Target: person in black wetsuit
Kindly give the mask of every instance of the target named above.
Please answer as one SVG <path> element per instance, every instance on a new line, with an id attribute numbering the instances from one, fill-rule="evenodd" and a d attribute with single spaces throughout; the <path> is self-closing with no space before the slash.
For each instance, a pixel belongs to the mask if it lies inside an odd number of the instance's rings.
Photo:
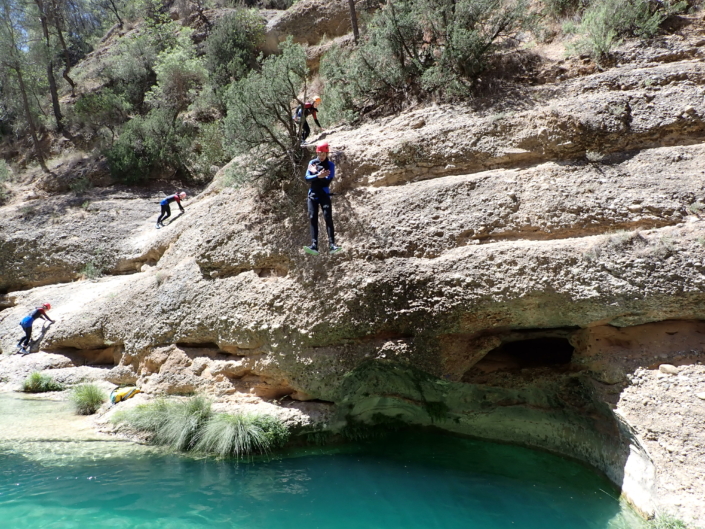
<path id="1" fill-rule="evenodd" d="M 310 162 L 305 177 L 310 186 L 308 194 L 308 210 L 312 242 L 311 246 L 303 246 L 306 252 L 313 255 L 318 255 L 318 211 L 320 205 L 326 225 L 329 245 L 329 250 L 331 254 L 339 252 L 341 248 L 335 245 L 334 227 L 332 215 L 332 206 L 330 196 L 329 186 L 335 175 L 335 164 L 328 159 L 329 149 L 329 142 L 320 142 L 316 148 L 317 157 Z"/>
<path id="2" fill-rule="evenodd" d="M 317 97 L 311 102 L 306 102 L 303 106 L 299 106 L 296 112 L 296 122 L 303 118 L 302 142 L 305 142 L 311 131 L 307 119 L 310 114 L 313 118 L 315 123 L 321 130 L 322 128 L 317 118 L 317 109 L 321 102 L 321 97 Z"/>
<path id="3" fill-rule="evenodd" d="M 39 318 L 46 320 L 53 324 L 55 321 L 50 318 L 46 312 L 47 310 L 51 309 L 51 305 L 48 303 L 44 303 L 43 305 L 34 309 L 31 313 L 21 320 L 20 325 L 25 333 L 25 337 L 21 338 L 17 345 L 19 349 L 26 353 L 28 352 L 27 348 L 30 346 L 33 322 Z"/>
<path id="4" fill-rule="evenodd" d="M 158 229 L 164 226 L 163 221 L 167 219 L 171 215 L 170 204 L 175 201 L 180 209 L 181 213 L 184 213 L 185 211 L 181 204 L 181 200 L 183 200 L 187 197 L 185 192 L 181 192 L 167 197 L 163 199 L 160 203 L 161 207 L 161 212 L 159 216 L 156 224 L 156 228 Z"/>

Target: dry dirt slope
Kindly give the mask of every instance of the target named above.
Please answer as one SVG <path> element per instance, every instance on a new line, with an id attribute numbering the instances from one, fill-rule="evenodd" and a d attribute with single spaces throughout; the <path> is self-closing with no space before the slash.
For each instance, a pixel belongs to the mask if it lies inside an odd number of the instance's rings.
<path id="1" fill-rule="evenodd" d="M 381 413 L 469 434 L 537 446 L 581 458 L 605 472 L 641 510 L 667 509 L 701 524 L 705 518 L 703 474 L 705 402 L 696 395 L 704 391 L 705 241 L 704 205 L 705 72 L 698 40 L 685 39 L 642 51 L 637 60 L 602 73 L 524 90 L 510 114 L 505 107 L 432 106 L 353 129 L 332 130 L 326 136 L 336 149 L 340 178 L 336 185 L 335 214 L 344 254 L 313 258 L 300 251 L 307 238 L 303 190 L 260 192 L 213 187 L 186 206 L 188 212 L 165 230 L 152 231 L 155 193 L 142 196 L 115 190 L 94 191 L 88 212 L 63 196 L 0 208 L 0 276 L 8 293 L 0 318 L 0 348 L 10 354 L 18 337 L 17 323 L 31 305 L 49 299 L 59 323 L 47 330 L 37 348 L 46 352 L 24 358 L 2 357 L 0 367 L 10 388 L 31 368 L 95 364 L 81 373 L 114 382 L 137 382 L 147 394 L 204 391 L 231 405 L 276 401 L 295 421 L 335 429 L 347 418 L 369 419 Z M 74 282 L 87 262 L 101 258 L 107 276 L 99 280 Z M 680 374 L 658 374 L 658 365 L 669 362 L 683 365 Z M 25 208 L 35 206 L 30 220 Z"/>

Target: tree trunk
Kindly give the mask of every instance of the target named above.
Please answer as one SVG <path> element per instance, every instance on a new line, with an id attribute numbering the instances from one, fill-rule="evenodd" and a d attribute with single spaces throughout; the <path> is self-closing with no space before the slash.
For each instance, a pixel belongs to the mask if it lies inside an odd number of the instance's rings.
<path id="1" fill-rule="evenodd" d="M 58 5 L 57 5 L 56 0 L 52 0 L 52 21 L 57 33 L 64 55 L 65 66 L 62 74 L 63 77 L 71 87 L 72 92 L 72 96 L 75 96 L 75 83 L 69 75 L 68 75 L 71 69 L 70 56 L 63 34 L 62 27 L 62 20 Z"/>
<path id="2" fill-rule="evenodd" d="M 33 141 L 35 148 L 35 152 L 41 167 L 46 173 L 50 173 L 46 165 L 44 157 L 41 148 L 32 116 L 26 89 L 21 68 L 18 64 L 14 69 L 16 71 L 24 108 Z"/>
<path id="3" fill-rule="evenodd" d="M 354 38 L 354 42 L 357 44 L 359 40 L 359 32 L 356 13 L 354 0 L 348 0 L 349 4 L 350 12 L 351 22 Z"/>
<path id="4" fill-rule="evenodd" d="M 119 28 L 122 29 L 124 24 L 120 16 L 119 15 L 117 7 L 114 2 L 113 0 L 109 0 L 112 10 L 118 20 Z"/>
<path id="5" fill-rule="evenodd" d="M 63 120 L 60 107 L 57 88 L 53 70 L 53 61 L 51 58 L 51 53 L 50 38 L 48 28 L 47 18 L 42 0 L 34 0 L 39 10 L 39 15 L 45 40 L 48 65 L 47 63 L 47 78 L 49 83 L 53 109 L 54 114 L 57 126 L 57 132 L 63 132 Z"/>

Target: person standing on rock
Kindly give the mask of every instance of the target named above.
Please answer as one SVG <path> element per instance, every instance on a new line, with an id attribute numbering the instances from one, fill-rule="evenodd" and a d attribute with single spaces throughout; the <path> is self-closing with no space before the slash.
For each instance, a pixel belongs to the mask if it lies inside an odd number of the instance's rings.
<path id="1" fill-rule="evenodd" d="M 308 194 L 308 213 L 310 221 L 310 230 L 312 241 L 311 246 L 304 246 L 304 251 L 312 255 L 318 255 L 318 211 L 320 205 L 326 225 L 329 245 L 329 250 L 331 254 L 339 252 L 341 248 L 335 245 L 334 227 L 332 215 L 332 206 L 330 196 L 329 186 L 335 175 L 335 164 L 328 159 L 329 149 L 328 141 L 318 143 L 316 150 L 317 157 L 309 163 L 305 177 L 310 186 Z"/>
<path id="2" fill-rule="evenodd" d="M 186 192 L 180 192 L 165 198 L 160 202 L 161 208 L 161 212 L 157 221 L 156 226 L 157 229 L 164 227 L 163 221 L 170 217 L 171 213 L 170 204 L 175 201 L 180 209 L 181 213 L 186 213 L 180 202 L 186 198 Z"/>
<path id="3" fill-rule="evenodd" d="M 34 321 L 39 317 L 48 321 L 52 324 L 56 322 L 47 315 L 46 311 L 51 309 L 51 305 L 48 303 L 43 303 L 40 307 L 36 307 L 31 313 L 21 320 L 20 325 L 25 333 L 25 335 L 17 344 L 19 350 L 25 354 L 29 352 L 28 348 L 29 348 L 31 341 L 32 329 Z"/>
<path id="4" fill-rule="evenodd" d="M 295 114 L 295 121 L 298 122 L 303 118 L 302 142 L 304 144 L 311 131 L 307 119 L 309 115 L 313 116 L 314 121 L 318 128 L 322 130 L 322 128 L 317 118 L 317 109 L 321 102 L 321 98 L 316 96 L 312 102 L 308 102 L 301 106 L 299 106 Z"/>

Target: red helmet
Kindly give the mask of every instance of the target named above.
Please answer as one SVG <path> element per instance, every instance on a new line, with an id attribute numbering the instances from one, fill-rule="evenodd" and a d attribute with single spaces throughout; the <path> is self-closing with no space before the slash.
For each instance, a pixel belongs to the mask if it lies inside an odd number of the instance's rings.
<path id="1" fill-rule="evenodd" d="M 329 148 L 329 144 L 327 141 L 323 141 L 318 143 L 316 148 L 316 152 L 324 152 L 328 153 L 330 152 Z"/>
<path id="2" fill-rule="evenodd" d="M 185 192 L 181 192 L 179 193 L 180 199 L 185 199 L 187 195 L 186 194 Z"/>
<path id="3" fill-rule="evenodd" d="M 48 303 L 43 303 L 42 306 L 44 309 L 49 310 L 51 309 L 51 305 Z"/>

